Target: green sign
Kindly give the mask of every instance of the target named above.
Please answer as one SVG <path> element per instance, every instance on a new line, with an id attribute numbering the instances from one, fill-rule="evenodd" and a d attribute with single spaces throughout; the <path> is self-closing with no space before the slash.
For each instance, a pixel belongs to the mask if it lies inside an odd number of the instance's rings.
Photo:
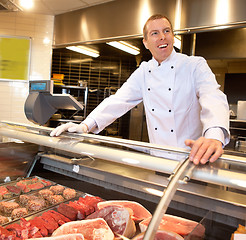
<path id="1" fill-rule="evenodd" d="M 24 80 L 28 80 L 29 69 L 29 65 L 30 43 L 30 39 L 25 38 L 3 37 L 0 36 L 0 79 L 9 79 Z"/>

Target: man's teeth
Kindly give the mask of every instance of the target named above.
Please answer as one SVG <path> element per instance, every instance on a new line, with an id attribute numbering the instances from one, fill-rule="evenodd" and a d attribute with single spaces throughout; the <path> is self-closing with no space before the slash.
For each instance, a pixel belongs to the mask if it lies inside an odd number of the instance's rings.
<path id="1" fill-rule="evenodd" d="M 167 44 L 164 44 L 157 47 L 161 48 L 166 48 L 167 46 Z"/>

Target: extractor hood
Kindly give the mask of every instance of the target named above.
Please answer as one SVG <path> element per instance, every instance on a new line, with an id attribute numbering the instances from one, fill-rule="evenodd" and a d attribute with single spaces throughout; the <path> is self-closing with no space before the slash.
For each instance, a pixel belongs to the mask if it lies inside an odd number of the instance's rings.
<path id="1" fill-rule="evenodd" d="M 22 11 L 21 7 L 13 0 L 0 0 L 0 12 L 4 11 L 9 12 L 18 11 Z"/>

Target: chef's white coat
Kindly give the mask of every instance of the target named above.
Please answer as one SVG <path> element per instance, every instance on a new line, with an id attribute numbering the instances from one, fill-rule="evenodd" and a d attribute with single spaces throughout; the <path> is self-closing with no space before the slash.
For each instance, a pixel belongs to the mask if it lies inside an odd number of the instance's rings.
<path id="1" fill-rule="evenodd" d="M 85 122 L 90 126 L 92 121 L 96 123 L 96 128 L 93 132 L 97 134 L 116 119 L 138 104 L 143 100 L 146 116 L 149 139 L 151 143 L 162 145 L 186 148 L 184 141 L 187 139 L 196 139 L 203 136 L 220 140 L 224 144 L 229 143 L 229 109 L 226 96 L 220 91 L 214 75 L 207 64 L 204 58 L 176 53 L 174 49 L 172 54 L 164 61 L 159 65 L 157 61 L 153 58 L 147 62 L 142 62 L 138 69 L 134 72 L 116 93 L 105 99 L 91 112 Z"/>

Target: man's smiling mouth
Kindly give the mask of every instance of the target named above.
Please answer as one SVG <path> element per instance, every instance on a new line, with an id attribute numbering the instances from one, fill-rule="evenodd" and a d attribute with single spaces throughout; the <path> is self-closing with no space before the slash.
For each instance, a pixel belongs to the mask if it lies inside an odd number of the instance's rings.
<path id="1" fill-rule="evenodd" d="M 161 44 L 163 45 L 159 45 L 158 48 L 162 49 L 167 47 L 169 45 L 167 44 Z"/>

